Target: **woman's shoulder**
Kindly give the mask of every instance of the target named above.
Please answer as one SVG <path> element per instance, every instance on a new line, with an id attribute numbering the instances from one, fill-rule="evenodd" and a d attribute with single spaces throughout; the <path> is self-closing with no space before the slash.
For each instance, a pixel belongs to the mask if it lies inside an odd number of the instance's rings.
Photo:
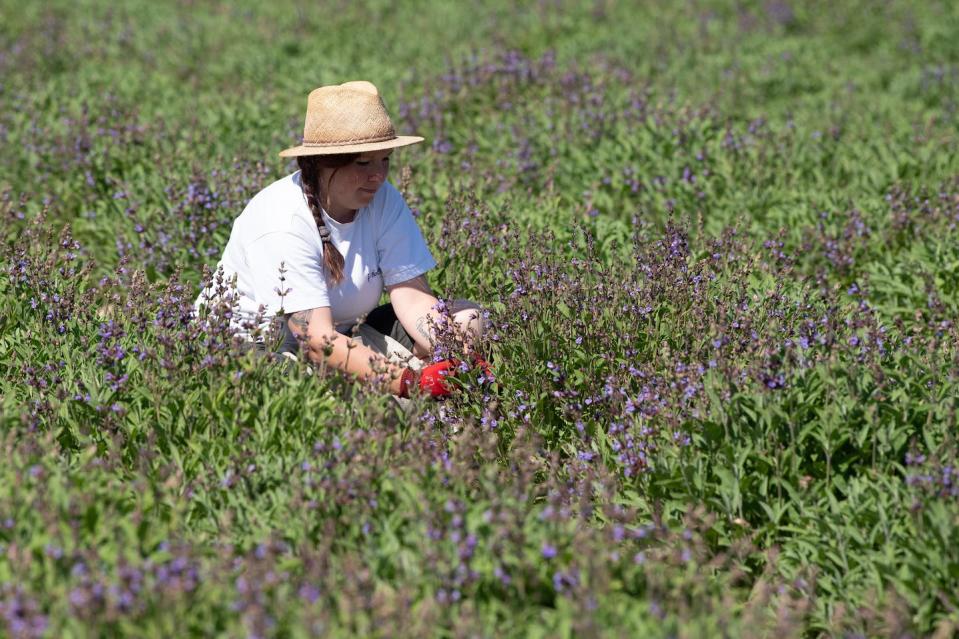
<path id="1" fill-rule="evenodd" d="M 298 179 L 298 172 L 276 180 L 262 189 L 249 200 L 238 221 L 253 234 L 258 235 L 278 231 L 301 231 L 301 218 L 311 219 L 308 208 L 302 194 Z"/>
<path id="2" fill-rule="evenodd" d="M 248 205 L 257 206 L 274 206 L 279 203 L 283 203 L 287 202 L 298 203 L 302 200 L 302 192 L 299 180 L 299 171 L 276 180 L 256 193 L 250 201 Z"/>

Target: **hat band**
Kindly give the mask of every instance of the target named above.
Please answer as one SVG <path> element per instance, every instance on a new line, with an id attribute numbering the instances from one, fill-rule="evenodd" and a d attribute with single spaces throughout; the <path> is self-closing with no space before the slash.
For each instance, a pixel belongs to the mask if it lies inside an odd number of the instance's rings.
<path id="1" fill-rule="evenodd" d="M 381 142 L 397 139 L 395 135 L 388 135 L 370 138 L 360 139 L 356 139 L 325 143 L 304 141 L 301 146 L 310 147 L 317 147 L 317 148 L 342 146 Z"/>

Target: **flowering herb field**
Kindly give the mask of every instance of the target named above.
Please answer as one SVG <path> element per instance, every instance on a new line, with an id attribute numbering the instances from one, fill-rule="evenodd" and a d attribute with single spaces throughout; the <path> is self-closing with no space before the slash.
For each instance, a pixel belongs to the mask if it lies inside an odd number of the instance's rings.
<path id="1" fill-rule="evenodd" d="M 580 2 L 400 4 L 386 3 L 11 2 L 4 0 L 0 37 L 0 173 L 3 277 L 0 281 L 0 636 L 168 636 L 951 636 L 959 630 L 959 491 L 956 402 L 959 370 L 959 8 L 950 1 Z M 399 131 L 424 135 L 428 143 L 398 152 L 392 180 L 404 192 L 439 264 L 429 278 L 441 295 L 474 298 L 488 309 L 495 382 L 463 375 L 453 399 L 398 407 L 381 389 L 350 384 L 338 373 L 277 365 L 241 351 L 223 310 L 194 320 L 191 305 L 249 196 L 294 168 L 275 154 L 299 139 L 306 94 L 315 86 L 363 78 L 380 85 Z"/>

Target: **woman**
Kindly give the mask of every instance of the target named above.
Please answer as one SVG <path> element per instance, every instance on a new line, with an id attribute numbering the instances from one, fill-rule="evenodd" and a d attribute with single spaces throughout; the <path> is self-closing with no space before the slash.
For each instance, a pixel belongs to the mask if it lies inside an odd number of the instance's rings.
<path id="1" fill-rule="evenodd" d="M 438 398 L 450 393 L 444 378 L 458 362 L 447 360 L 422 368 L 418 358 L 430 358 L 436 330 L 445 321 L 424 274 L 436 264 L 402 195 L 387 180 L 392 150 L 423 141 L 419 136 L 397 136 L 375 85 L 358 81 L 317 88 L 309 96 L 302 144 L 282 151 L 280 157 L 296 157 L 300 170 L 270 185 L 255 195 L 235 222 L 219 266 L 227 277 L 236 277 L 237 307 L 232 320 L 240 327 L 259 320 L 262 327 L 275 317 L 283 318 L 284 341 L 280 352 L 299 353 L 316 363 L 323 362 L 363 380 L 387 374 L 391 393 L 404 398 L 418 391 Z M 408 365 L 385 359 L 385 347 L 373 349 L 378 339 L 350 340 L 349 332 L 363 317 L 375 336 L 388 336 L 413 353 Z M 483 324 L 477 305 L 460 301 L 450 315 L 470 347 L 482 338 Z M 384 289 L 388 292 L 391 303 L 375 308 Z M 197 301 L 198 307 L 213 300 L 209 288 Z"/>

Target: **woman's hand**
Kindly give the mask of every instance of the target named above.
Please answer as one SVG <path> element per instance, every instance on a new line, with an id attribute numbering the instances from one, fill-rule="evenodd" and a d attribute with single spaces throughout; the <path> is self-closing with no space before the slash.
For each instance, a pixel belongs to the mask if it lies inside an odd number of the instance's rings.
<path id="1" fill-rule="evenodd" d="M 452 393 L 452 388 L 446 379 L 455 373 L 462 363 L 455 359 L 446 359 L 428 366 L 417 372 L 409 368 L 405 370 L 400 381 L 400 397 L 409 397 L 411 390 L 418 389 L 421 393 L 428 394 L 435 399 L 448 396 Z M 495 377 L 487 362 L 478 354 L 473 354 L 472 359 L 474 369 L 478 369 L 481 373 L 480 384 L 487 384 L 495 381 Z"/>
<path id="2" fill-rule="evenodd" d="M 483 356 L 478 352 L 474 352 L 471 356 L 474 369 L 479 369 L 482 374 L 480 381 L 481 384 L 486 383 L 492 383 L 496 381 L 495 376 L 489 364 Z"/>
<path id="3" fill-rule="evenodd" d="M 412 389 L 418 389 L 420 393 L 429 394 L 433 399 L 449 396 L 452 389 L 446 381 L 447 377 L 452 374 L 457 362 L 450 360 L 444 360 L 425 367 L 419 373 L 408 368 L 404 371 L 400 385 L 401 390 L 400 397 L 408 397 Z"/>
<path id="4" fill-rule="evenodd" d="M 459 364 L 454 360 L 444 360 L 425 367 L 419 371 L 408 368 L 404 370 L 400 383 L 400 397 L 409 397 L 412 391 L 417 390 L 421 393 L 428 394 L 434 399 L 449 396 L 452 390 L 446 379 L 449 375 L 453 374 L 455 367 Z"/>

